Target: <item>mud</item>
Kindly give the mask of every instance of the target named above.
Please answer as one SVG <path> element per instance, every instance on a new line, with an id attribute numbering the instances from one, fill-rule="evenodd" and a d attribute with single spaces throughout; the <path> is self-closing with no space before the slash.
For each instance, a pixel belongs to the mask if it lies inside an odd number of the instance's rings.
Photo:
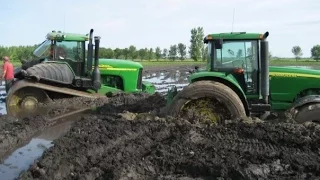
<path id="1" fill-rule="evenodd" d="M 205 179 L 219 178 L 232 179 L 252 179 L 261 178 L 265 179 L 282 178 L 307 179 L 320 178 L 320 157 L 319 152 L 320 128 L 312 124 L 304 125 L 257 123 L 253 124 L 237 123 L 230 123 L 223 127 L 198 125 L 192 124 L 180 119 L 167 119 L 155 118 L 158 120 L 129 120 L 119 116 L 115 117 L 96 115 L 94 116 L 86 116 L 76 123 L 66 135 L 54 142 L 55 146 L 44 153 L 44 156 L 27 171 L 21 174 L 20 179 L 188 179 L 192 178 Z"/>
<path id="2" fill-rule="evenodd" d="M 298 179 L 305 179 L 320 178 L 320 126 L 311 123 L 302 125 L 294 124 L 279 124 L 258 122 L 246 123 L 241 122 L 235 123 L 228 123 L 224 126 L 216 126 L 193 124 L 183 119 L 161 118 L 154 116 L 161 107 L 164 100 L 160 95 L 151 96 L 140 94 L 127 96 L 120 94 L 113 98 L 114 103 L 102 106 L 95 115 L 86 115 L 76 122 L 69 132 L 62 137 L 54 141 L 55 146 L 46 151 L 42 157 L 26 171 L 20 175 L 20 179 L 216 179 L 220 178 L 227 179 L 272 179 L 276 178 L 283 179 L 289 178 Z"/>
<path id="3" fill-rule="evenodd" d="M 5 115 L 0 116 L 0 160 L 2 161 L 4 156 L 20 145 L 24 144 L 29 138 L 38 133 L 53 125 L 58 122 L 54 118 L 58 116 L 69 112 L 74 110 L 88 107 L 99 106 L 103 105 L 107 101 L 104 99 L 75 98 L 67 100 L 65 99 L 60 99 L 47 104 L 39 104 L 39 110 L 30 114 L 25 114 L 19 118 L 13 116 Z M 62 118 L 58 120 L 63 120 Z"/>

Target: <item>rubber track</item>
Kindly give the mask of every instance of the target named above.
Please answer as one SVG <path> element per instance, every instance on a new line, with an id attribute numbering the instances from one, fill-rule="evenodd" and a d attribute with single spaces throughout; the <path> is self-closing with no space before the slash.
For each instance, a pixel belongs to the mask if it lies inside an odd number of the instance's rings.
<path id="1" fill-rule="evenodd" d="M 33 65 L 35 66 L 29 68 L 26 70 L 28 74 L 28 75 L 36 77 L 42 79 L 53 81 L 65 84 L 71 84 L 74 78 L 74 74 L 73 73 L 70 69 L 68 65 L 64 64 L 48 63 L 40 63 L 42 64 Z"/>

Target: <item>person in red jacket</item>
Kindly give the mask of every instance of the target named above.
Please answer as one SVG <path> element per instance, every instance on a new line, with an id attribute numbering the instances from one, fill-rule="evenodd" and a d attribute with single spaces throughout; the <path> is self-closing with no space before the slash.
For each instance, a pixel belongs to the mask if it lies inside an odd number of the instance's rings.
<path id="1" fill-rule="evenodd" d="M 14 69 L 13 65 L 10 61 L 9 57 L 8 56 L 4 56 L 3 59 L 3 70 L 2 79 L 5 80 L 5 85 L 6 91 L 7 93 L 14 79 Z"/>

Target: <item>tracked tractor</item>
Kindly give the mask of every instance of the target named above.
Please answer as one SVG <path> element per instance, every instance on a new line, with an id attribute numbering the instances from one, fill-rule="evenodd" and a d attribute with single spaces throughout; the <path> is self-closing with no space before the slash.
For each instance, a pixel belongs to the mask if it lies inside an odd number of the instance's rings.
<path id="1" fill-rule="evenodd" d="M 167 113 L 172 116 L 192 117 L 200 120 L 221 123 L 225 120 L 229 120 L 246 117 L 258 117 L 264 119 L 269 119 L 274 115 L 290 115 L 292 119 L 299 123 L 307 121 L 312 121 L 319 122 L 320 118 L 320 71 L 310 69 L 289 67 L 279 67 L 269 66 L 269 48 L 267 39 L 269 32 L 263 34 L 257 33 L 235 32 L 237 33 L 219 33 L 207 35 L 204 39 L 204 43 L 208 44 L 207 66 L 203 69 L 198 69 L 188 77 L 189 85 L 185 87 L 179 93 L 175 87 L 169 91 Z"/>
<path id="2" fill-rule="evenodd" d="M 130 93 L 139 92 L 144 92 L 152 94 L 155 92 L 155 86 L 148 82 L 142 81 L 142 76 L 143 66 L 139 63 L 127 60 L 113 59 L 107 59 L 99 58 L 99 51 L 100 37 L 95 36 L 93 45 L 93 28 L 89 34 L 81 34 L 65 33 L 53 31 L 47 34 L 46 38 L 33 52 L 34 58 L 30 60 L 22 60 L 22 66 L 15 70 L 15 80 L 13 84 L 10 88 L 7 94 L 6 102 L 7 114 L 14 115 L 22 111 L 25 112 L 35 110 L 39 102 L 43 103 L 58 98 L 63 98 L 79 96 L 92 98 L 105 97 L 110 93 L 119 92 L 126 92 Z"/>

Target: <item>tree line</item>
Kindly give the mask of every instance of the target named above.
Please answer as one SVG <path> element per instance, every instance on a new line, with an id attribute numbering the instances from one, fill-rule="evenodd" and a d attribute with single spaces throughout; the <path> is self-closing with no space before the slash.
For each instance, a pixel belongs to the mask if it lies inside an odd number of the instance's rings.
<path id="1" fill-rule="evenodd" d="M 173 44 L 166 48 L 161 49 L 160 47 L 152 48 L 144 48 L 138 49 L 136 46 L 132 45 L 126 48 L 118 48 L 112 49 L 110 48 L 100 47 L 100 58 L 108 58 L 138 60 L 168 59 L 173 61 L 178 59 L 183 60 L 190 58 L 196 61 L 205 60 L 207 55 L 207 46 L 203 42 L 204 36 L 204 31 L 203 27 L 197 27 L 190 30 L 191 35 L 190 38 L 190 46 L 187 48 L 186 44 L 182 43 Z M 33 57 L 33 50 L 39 45 L 35 44 L 36 45 L 24 46 L 9 46 L 11 47 L 0 46 L 0 56 L 9 56 L 13 60 L 29 59 Z M 311 48 L 311 58 L 312 58 L 318 61 L 320 58 L 320 45 L 316 45 Z M 303 55 L 302 48 L 299 46 L 295 46 L 292 48 L 292 52 L 297 61 Z M 271 53 L 268 55 L 271 56 Z"/>
<path id="2" fill-rule="evenodd" d="M 132 45 L 127 48 L 122 49 L 118 48 L 113 49 L 109 48 L 103 48 L 105 47 L 100 48 L 100 51 L 99 56 L 102 58 L 111 58 L 120 59 L 141 60 L 150 60 L 157 59 L 155 60 L 163 59 L 167 59 L 174 60 L 178 59 L 182 60 L 186 59 L 187 52 L 186 49 L 186 45 L 182 43 L 180 43 L 172 45 L 168 48 L 161 49 L 160 47 L 156 47 L 155 49 L 151 48 L 145 48 L 137 49 L 136 46 Z"/>
<path id="3" fill-rule="evenodd" d="M 311 48 L 310 52 L 311 50 L 311 58 L 312 58 L 317 61 L 320 59 L 320 45 L 315 45 Z M 297 61 L 299 59 L 300 59 L 303 54 L 302 49 L 300 46 L 293 46 L 291 51 L 295 57 Z"/>

